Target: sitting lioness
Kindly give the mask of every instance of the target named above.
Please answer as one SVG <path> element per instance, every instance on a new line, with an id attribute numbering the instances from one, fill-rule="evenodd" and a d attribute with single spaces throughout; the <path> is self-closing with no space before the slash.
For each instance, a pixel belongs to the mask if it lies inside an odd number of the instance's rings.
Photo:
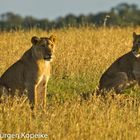
<path id="1" fill-rule="evenodd" d="M 52 34 L 52 36 L 39 38 L 35 36 L 31 38 L 32 47 L 24 53 L 22 57 L 15 63 L 4 72 L 0 79 L 0 87 L 3 88 L 7 89 L 8 93 L 14 95 L 15 91 L 17 90 L 21 93 L 23 93 L 23 91 L 27 91 L 29 100 L 32 105 L 39 106 L 46 107 L 46 99 L 47 83 L 49 79 L 50 73 L 50 63 L 52 59 L 54 49 L 55 45 L 55 38 Z"/>
<path id="2" fill-rule="evenodd" d="M 126 54 L 117 59 L 104 73 L 101 77 L 100 81 L 99 82 L 99 89 L 98 94 L 99 92 L 100 91 L 108 91 L 112 89 L 114 89 L 116 93 L 120 93 L 126 89 L 127 88 L 131 86 L 136 84 L 137 82 L 140 86 L 140 35 L 137 35 L 134 31 L 133 36 L 133 43 L 132 50 Z M 101 92 L 104 93 L 106 92 Z"/>

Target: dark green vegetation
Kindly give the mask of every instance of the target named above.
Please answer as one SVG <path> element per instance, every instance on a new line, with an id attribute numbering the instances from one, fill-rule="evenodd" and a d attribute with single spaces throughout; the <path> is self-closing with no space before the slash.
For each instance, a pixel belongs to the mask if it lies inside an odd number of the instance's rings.
<path id="1" fill-rule="evenodd" d="M 40 19 L 40 20 L 33 17 L 32 16 L 22 17 L 20 15 L 12 13 L 11 12 L 7 13 L 1 14 L 0 19 L 0 30 L 11 30 L 24 29 L 39 28 L 45 30 L 50 30 L 55 28 L 55 29 L 67 27 L 78 27 L 90 25 L 91 26 L 115 26 L 135 26 L 140 25 L 140 10 L 137 6 L 133 4 L 131 5 L 124 3 L 123 3 L 111 9 L 110 11 L 106 12 L 101 12 L 97 14 L 81 15 L 77 16 L 70 14 L 64 17 L 60 17 L 55 20 L 51 21 L 50 20 L 46 18 L 44 19 Z"/>

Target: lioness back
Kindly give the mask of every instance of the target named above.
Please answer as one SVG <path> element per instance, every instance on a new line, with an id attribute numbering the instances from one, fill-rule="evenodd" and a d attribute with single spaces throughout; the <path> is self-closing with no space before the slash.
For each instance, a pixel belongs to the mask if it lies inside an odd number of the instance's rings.
<path id="1" fill-rule="evenodd" d="M 99 91 L 107 91 L 113 89 L 117 92 L 115 93 L 119 93 L 121 92 L 132 85 L 133 85 L 137 82 L 140 83 L 140 56 L 139 58 L 140 50 L 140 35 L 136 35 L 136 33 L 133 33 L 133 38 L 134 38 L 132 50 L 126 54 L 117 59 L 103 74 L 100 79 L 99 84 Z M 136 76 L 136 72 L 137 70 L 137 74 Z"/>
<path id="2" fill-rule="evenodd" d="M 39 104 L 45 106 L 46 104 L 46 88 L 47 84 L 50 74 L 50 62 L 51 62 L 55 46 L 55 38 L 54 36 L 38 38 L 39 37 L 34 36 L 31 40 L 32 44 L 32 47 L 24 53 L 22 57 L 15 63 L 4 72 L 0 79 L 0 87 L 2 87 L 2 86 L 8 90 L 9 91 L 10 90 L 9 94 L 15 95 L 15 90 L 19 90 L 21 94 L 26 90 L 28 92 L 28 96 L 31 103 L 34 104 Z"/>
<path id="3" fill-rule="evenodd" d="M 11 90 L 15 90 L 17 89 L 23 91 L 25 88 L 25 75 L 28 68 L 29 71 L 30 66 L 33 65 L 31 57 L 31 50 L 28 50 L 23 56 L 23 57 L 7 69 L 1 77 L 0 80 L 0 85 L 2 85 Z M 29 65 L 29 61 L 30 59 L 30 63 Z M 12 92 L 13 94 L 15 93 L 13 92 Z M 34 69 L 33 70 L 34 72 Z"/>

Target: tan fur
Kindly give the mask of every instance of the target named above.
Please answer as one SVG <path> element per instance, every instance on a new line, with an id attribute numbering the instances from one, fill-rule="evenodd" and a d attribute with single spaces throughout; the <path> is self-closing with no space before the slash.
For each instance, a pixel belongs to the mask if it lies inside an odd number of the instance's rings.
<path id="1" fill-rule="evenodd" d="M 55 38 L 54 36 L 50 36 L 48 39 L 47 37 L 39 38 L 34 36 L 31 40 L 32 44 L 32 47 L 24 53 L 22 57 L 15 63 L 4 72 L 0 79 L 0 87 L 3 87 L 7 89 L 8 93 L 14 95 L 16 90 L 20 90 L 18 91 L 22 94 L 25 91 L 27 91 L 29 100 L 32 105 L 34 104 L 37 106 L 47 107 L 46 106 L 46 99 L 47 83 L 49 79 L 50 73 L 50 62 L 52 58 L 53 53 L 55 46 Z"/>
<path id="2" fill-rule="evenodd" d="M 122 92 L 122 91 L 131 86 L 136 84 L 137 82 L 140 86 L 140 35 L 137 35 L 134 31 L 133 36 L 133 46 L 131 51 L 117 59 L 103 74 L 99 82 L 99 90 L 98 94 L 101 91 L 107 91 L 113 89 L 118 93 Z"/>

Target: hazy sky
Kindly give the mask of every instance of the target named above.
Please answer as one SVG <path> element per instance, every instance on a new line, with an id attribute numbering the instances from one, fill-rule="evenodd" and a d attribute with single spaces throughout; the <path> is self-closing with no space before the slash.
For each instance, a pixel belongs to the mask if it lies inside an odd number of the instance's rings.
<path id="1" fill-rule="evenodd" d="M 0 0 L 0 14 L 7 12 L 13 12 L 19 14 L 23 16 L 30 15 L 39 18 L 43 18 L 54 19 L 61 16 L 64 16 L 70 13 L 75 14 L 77 15 L 82 14 L 96 13 L 100 11 L 106 11 L 120 3 L 125 2 L 132 4 L 132 3 L 137 4 L 140 8 L 140 0 Z"/>

